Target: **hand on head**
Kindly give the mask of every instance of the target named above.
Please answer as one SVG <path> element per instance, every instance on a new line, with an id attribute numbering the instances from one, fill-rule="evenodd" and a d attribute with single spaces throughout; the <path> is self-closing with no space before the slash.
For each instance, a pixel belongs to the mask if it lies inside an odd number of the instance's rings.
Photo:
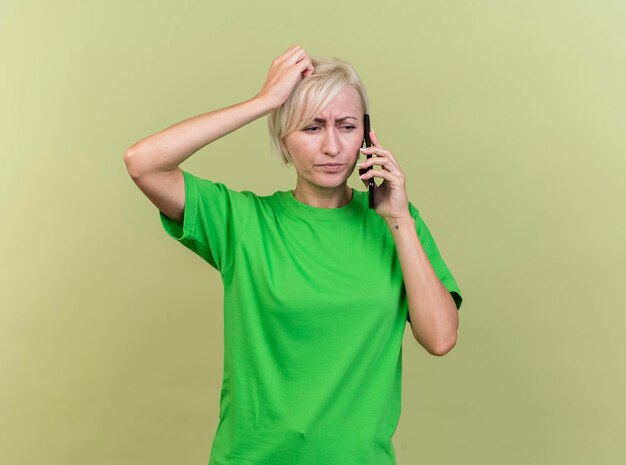
<path id="1" fill-rule="evenodd" d="M 256 96 L 256 98 L 267 99 L 271 104 L 273 108 L 280 107 L 288 98 L 296 84 L 313 73 L 314 69 L 311 59 L 301 46 L 293 45 L 282 54 L 273 60 L 262 88 Z"/>

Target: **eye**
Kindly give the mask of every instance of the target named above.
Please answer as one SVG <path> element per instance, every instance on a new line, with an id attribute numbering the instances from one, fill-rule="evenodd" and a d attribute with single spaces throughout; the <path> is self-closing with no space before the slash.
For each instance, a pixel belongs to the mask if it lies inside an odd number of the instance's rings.
<path id="1" fill-rule="evenodd" d="M 306 128 L 303 130 L 311 132 L 310 130 L 320 129 L 319 128 L 318 126 L 311 126 Z"/>
<path id="2" fill-rule="evenodd" d="M 356 127 L 351 125 L 347 125 L 349 126 L 343 126 L 344 129 L 352 130 L 357 128 Z"/>

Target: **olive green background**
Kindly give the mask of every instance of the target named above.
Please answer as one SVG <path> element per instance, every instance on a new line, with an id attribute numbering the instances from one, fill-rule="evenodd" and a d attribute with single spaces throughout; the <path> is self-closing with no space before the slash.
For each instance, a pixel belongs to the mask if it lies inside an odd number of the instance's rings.
<path id="1" fill-rule="evenodd" d="M 127 176 L 122 152 L 138 140 L 186 118 L 246 100 L 259 92 L 272 60 L 293 44 L 302 45 L 309 54 L 343 58 L 355 65 L 370 93 L 372 124 L 384 146 L 393 152 L 405 173 L 409 198 L 420 210 L 464 294 L 458 344 L 446 357 L 432 357 L 415 342 L 407 326 L 403 348 L 403 410 L 394 440 L 399 465 L 436 464 L 621 464 L 626 462 L 626 391 L 623 288 L 626 276 L 626 160 L 626 3 L 618 1 L 463 1 L 167 2 L 143 1 L 77 2 L 5 2 L 0 9 L 1 93 L 0 213 L 2 218 L 0 320 L 0 463 L 9 465 L 56 464 L 206 464 L 218 419 L 223 350 L 222 285 L 219 273 L 163 232 L 156 209 Z M 295 187 L 295 173 L 270 154 L 265 117 L 195 153 L 182 167 L 201 176 L 262 195 Z M 355 173 L 348 184 L 364 189 Z"/>

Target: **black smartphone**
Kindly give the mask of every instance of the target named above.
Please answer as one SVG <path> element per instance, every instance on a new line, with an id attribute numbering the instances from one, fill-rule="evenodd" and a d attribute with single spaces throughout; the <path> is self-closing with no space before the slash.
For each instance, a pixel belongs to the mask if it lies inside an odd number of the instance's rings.
<path id="1" fill-rule="evenodd" d="M 369 147 L 373 145 L 371 141 L 370 134 L 370 121 L 369 114 L 364 114 L 364 138 L 362 146 Z M 369 179 L 368 186 L 368 204 L 370 209 L 374 209 L 374 192 L 375 182 L 373 177 Z M 373 168 L 373 166 L 369 166 L 368 168 L 362 169 L 359 170 L 359 175 L 363 175 L 365 173 L 369 170 Z M 370 154 L 366 154 L 366 158 L 369 159 L 373 156 Z"/>

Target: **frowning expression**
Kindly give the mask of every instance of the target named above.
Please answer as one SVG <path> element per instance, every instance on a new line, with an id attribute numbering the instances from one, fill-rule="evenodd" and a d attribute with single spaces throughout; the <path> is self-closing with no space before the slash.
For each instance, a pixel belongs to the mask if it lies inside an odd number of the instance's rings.
<path id="1" fill-rule="evenodd" d="M 321 187 L 332 188 L 344 184 L 353 171 L 358 158 L 363 139 L 363 108 L 357 91 L 347 84 L 313 121 L 302 129 L 289 133 L 284 140 L 285 145 L 291 156 L 293 164 L 298 174 L 299 182 L 307 182 Z"/>

